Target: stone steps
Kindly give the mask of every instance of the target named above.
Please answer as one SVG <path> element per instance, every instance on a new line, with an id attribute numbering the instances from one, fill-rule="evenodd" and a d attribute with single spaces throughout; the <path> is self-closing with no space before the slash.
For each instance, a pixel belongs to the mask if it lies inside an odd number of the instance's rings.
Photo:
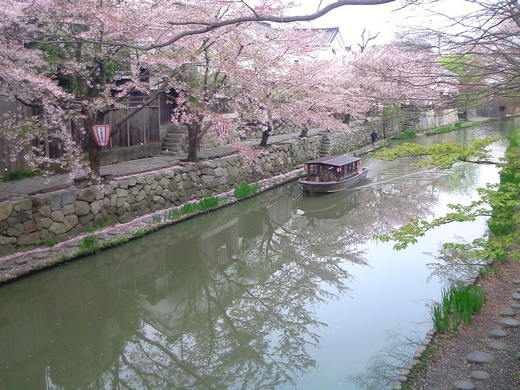
<path id="1" fill-rule="evenodd" d="M 184 151 L 184 147 L 187 137 L 187 127 L 183 126 L 179 128 L 171 128 L 163 139 L 162 142 L 162 154 L 166 154 L 169 155 L 181 153 Z"/>
<path id="2" fill-rule="evenodd" d="M 320 157 L 325 157 L 330 155 L 331 153 L 331 145 L 330 140 L 328 136 L 324 135 L 322 138 L 320 146 Z"/>

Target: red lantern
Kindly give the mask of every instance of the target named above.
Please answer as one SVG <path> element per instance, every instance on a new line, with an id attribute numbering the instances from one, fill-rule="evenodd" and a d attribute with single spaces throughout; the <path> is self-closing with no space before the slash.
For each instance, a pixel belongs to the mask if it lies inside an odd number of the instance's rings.
<path id="1" fill-rule="evenodd" d="M 309 168 L 309 165 L 308 164 L 304 164 L 304 169 L 308 170 L 307 169 Z"/>
<path id="2" fill-rule="evenodd" d="M 111 129 L 111 125 L 107 124 L 98 124 L 92 126 L 92 129 L 94 137 L 98 146 L 102 147 L 108 145 L 110 138 Z"/>
<path id="3" fill-rule="evenodd" d="M 337 167 L 336 170 L 337 173 L 341 173 L 341 170 L 343 170 L 339 167 Z"/>

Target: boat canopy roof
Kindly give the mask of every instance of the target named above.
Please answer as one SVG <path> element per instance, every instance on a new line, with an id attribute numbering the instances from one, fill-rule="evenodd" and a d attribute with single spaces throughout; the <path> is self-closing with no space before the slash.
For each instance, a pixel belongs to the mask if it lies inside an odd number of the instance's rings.
<path id="1" fill-rule="evenodd" d="M 361 160 L 361 158 L 349 156 L 326 156 L 328 157 L 324 157 L 310 161 L 306 162 L 306 164 L 317 164 L 333 166 L 338 167 L 344 166 L 351 163 Z"/>

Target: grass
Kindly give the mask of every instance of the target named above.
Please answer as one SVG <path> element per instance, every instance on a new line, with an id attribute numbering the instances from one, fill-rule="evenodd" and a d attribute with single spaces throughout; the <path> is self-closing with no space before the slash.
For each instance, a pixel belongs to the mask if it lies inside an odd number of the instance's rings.
<path id="1" fill-rule="evenodd" d="M 408 130 L 403 132 L 392 136 L 391 139 L 404 139 L 413 138 L 417 136 L 417 131 L 415 130 Z"/>
<path id="2" fill-rule="evenodd" d="M 217 207 L 219 204 L 220 199 L 213 197 L 209 198 L 206 198 L 202 200 L 198 203 L 198 207 L 203 211 Z"/>
<path id="3" fill-rule="evenodd" d="M 456 330 L 462 324 L 468 323 L 474 313 L 480 311 L 486 300 L 486 294 L 477 286 L 453 286 L 443 290 L 441 303 L 435 303 L 431 309 L 431 315 L 434 326 L 438 332 L 443 333 Z"/>
<path id="4" fill-rule="evenodd" d="M 173 220 L 182 216 L 192 214 L 197 212 L 206 211 L 217 207 L 220 203 L 220 199 L 215 197 L 211 197 L 203 199 L 197 203 L 187 203 L 181 208 L 177 210 L 172 210 L 168 211 L 161 215 L 155 215 L 151 218 L 153 223 L 160 223 L 168 221 Z"/>
<path id="5" fill-rule="evenodd" d="M 479 123 L 480 122 L 478 122 L 457 121 L 454 125 L 448 126 L 443 126 L 432 129 L 429 130 L 424 133 L 427 135 L 432 135 L 451 131 L 467 127 L 473 126 Z"/>
<path id="6" fill-rule="evenodd" d="M 97 249 L 99 244 L 97 238 L 93 236 L 86 236 L 88 237 L 84 237 L 79 247 L 80 251 L 88 251 Z"/>
<path id="7" fill-rule="evenodd" d="M 58 242 L 55 240 L 43 240 L 42 242 L 42 246 L 49 247 L 55 246 Z"/>
<path id="8" fill-rule="evenodd" d="M 488 226 L 491 233 L 487 245 L 493 259 L 500 261 L 504 261 L 509 257 L 520 260 L 520 252 L 512 246 L 518 239 L 518 223 L 520 215 L 518 214 L 519 198 L 520 171 L 518 170 L 518 166 L 520 158 L 520 129 L 516 129 L 509 134 L 509 144 L 506 154 L 506 162 L 502 167 L 500 174 L 500 183 L 498 189 L 490 199 L 490 204 L 492 208 L 492 216 L 488 221 Z"/>
<path id="9" fill-rule="evenodd" d="M 479 276 L 481 277 L 491 273 L 493 273 L 496 275 L 500 274 L 499 273 L 498 269 L 495 265 L 491 264 L 487 264 L 480 269 L 479 270 Z"/>
<path id="10" fill-rule="evenodd" d="M 426 368 L 428 364 L 436 355 L 438 351 L 436 347 L 432 346 L 428 346 L 424 353 L 419 357 L 419 363 L 415 365 L 408 376 L 408 381 L 402 384 L 402 390 L 412 390 L 413 388 L 411 382 Z"/>
<path id="11" fill-rule="evenodd" d="M 242 185 L 234 190 L 234 196 L 238 199 L 242 199 L 250 196 L 255 193 L 260 189 L 260 185 L 258 184 L 251 185 L 247 183 L 243 183 Z"/>
<path id="12" fill-rule="evenodd" d="M 34 176 L 42 173 L 42 171 L 38 169 L 21 169 L 19 170 L 15 170 L 10 172 L 4 176 L 2 178 L 3 181 L 14 181 L 21 180 L 25 178 Z"/>
<path id="13" fill-rule="evenodd" d="M 101 221 L 97 223 L 92 227 L 84 229 L 83 232 L 88 233 L 94 232 L 94 231 L 102 229 L 113 226 L 117 225 L 116 224 L 115 222 L 105 221 Z"/>

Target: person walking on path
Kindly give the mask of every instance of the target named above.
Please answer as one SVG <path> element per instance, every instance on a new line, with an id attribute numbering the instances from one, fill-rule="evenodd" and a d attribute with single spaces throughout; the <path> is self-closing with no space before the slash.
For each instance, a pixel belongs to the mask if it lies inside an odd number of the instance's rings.
<path id="1" fill-rule="evenodd" d="M 372 129 L 371 135 L 370 133 L 372 145 L 377 141 L 378 137 L 378 135 L 375 129 L 373 131 Z"/>

